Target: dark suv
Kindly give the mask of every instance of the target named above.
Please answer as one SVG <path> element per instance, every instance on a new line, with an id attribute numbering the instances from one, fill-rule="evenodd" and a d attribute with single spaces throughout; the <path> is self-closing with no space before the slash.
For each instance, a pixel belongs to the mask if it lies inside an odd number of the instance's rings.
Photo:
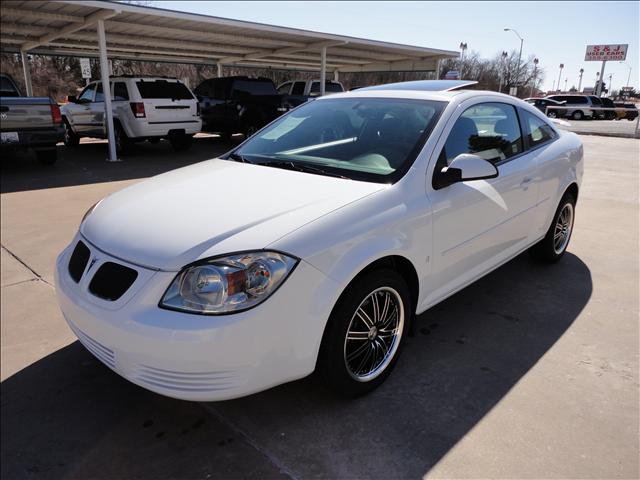
<path id="1" fill-rule="evenodd" d="M 287 110 L 282 103 L 283 97 L 277 93 L 274 83 L 269 78 L 251 78 L 244 76 L 214 78 L 205 80 L 194 90 L 199 102 L 202 121 L 202 131 L 217 133 L 224 138 L 228 138 L 235 133 L 242 133 L 249 136 L 276 118 Z"/>

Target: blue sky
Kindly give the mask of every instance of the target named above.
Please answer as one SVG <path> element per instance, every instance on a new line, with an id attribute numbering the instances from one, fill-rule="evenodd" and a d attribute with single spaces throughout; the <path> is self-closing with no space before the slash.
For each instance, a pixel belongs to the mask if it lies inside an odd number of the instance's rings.
<path id="1" fill-rule="evenodd" d="M 627 62 L 632 68 L 630 85 L 639 87 L 640 2 L 558 2 L 399 2 L 382 1 L 374 2 L 345 2 L 197 1 L 151 1 L 151 6 L 271 24 L 435 48 L 457 50 L 461 41 L 467 42 L 469 50 L 477 51 L 486 58 L 501 51 L 519 48 L 519 41 L 513 33 L 502 31 L 506 26 L 517 30 L 524 39 L 523 58 L 533 53 L 540 59 L 539 65 L 546 73 L 545 88 L 551 89 L 553 80 L 557 81 L 560 63 L 564 63 L 561 86 L 568 77 L 568 87 L 578 82 L 579 69 L 584 68 L 583 86 L 593 85 L 601 62 L 583 62 L 586 44 L 608 44 L 629 43 Z M 629 71 L 627 65 L 608 61 L 605 73 L 606 79 L 612 72 L 614 90 L 626 84 Z"/>

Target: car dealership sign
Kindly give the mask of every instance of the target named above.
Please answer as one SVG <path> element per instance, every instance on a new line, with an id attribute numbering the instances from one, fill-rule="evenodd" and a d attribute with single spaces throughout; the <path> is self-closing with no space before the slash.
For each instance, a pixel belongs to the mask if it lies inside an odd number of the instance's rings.
<path id="1" fill-rule="evenodd" d="M 626 58 L 628 44 L 615 44 L 613 45 L 588 45 L 586 49 L 585 61 L 624 61 Z"/>

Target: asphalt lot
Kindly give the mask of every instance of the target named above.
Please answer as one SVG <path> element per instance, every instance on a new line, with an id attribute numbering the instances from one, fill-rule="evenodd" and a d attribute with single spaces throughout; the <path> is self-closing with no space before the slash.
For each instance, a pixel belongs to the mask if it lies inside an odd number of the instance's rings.
<path id="1" fill-rule="evenodd" d="M 42 167 L 30 156 L 5 157 L 2 162 L 1 193 L 1 471 L 3 479 L 184 478 L 589 478 L 639 478 L 638 452 L 639 250 L 639 140 L 584 136 L 586 173 L 578 204 L 574 234 L 567 256 L 556 266 L 538 266 L 524 254 L 421 316 L 416 333 L 410 340 L 391 379 L 372 395 L 353 401 L 339 399 L 326 392 L 314 376 L 242 399 L 216 403 L 190 403 L 164 398 L 132 385 L 98 362 L 75 340 L 56 306 L 53 285 L 54 256 L 70 241 L 85 210 L 103 196 L 150 175 L 209 158 L 229 148 L 215 137 L 199 138 L 190 153 L 177 155 L 166 144 L 142 145 L 122 163 L 105 163 L 106 145 L 100 141 L 64 151 L 56 167 Z"/>

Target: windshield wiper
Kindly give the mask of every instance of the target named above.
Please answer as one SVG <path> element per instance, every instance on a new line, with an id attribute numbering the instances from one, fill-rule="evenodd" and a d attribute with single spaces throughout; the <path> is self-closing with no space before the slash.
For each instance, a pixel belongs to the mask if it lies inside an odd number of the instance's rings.
<path id="1" fill-rule="evenodd" d="M 333 172 L 317 167 L 306 164 L 298 163 L 291 161 L 279 160 L 275 160 L 277 161 L 262 162 L 257 165 L 268 166 L 302 172 L 334 177 L 338 178 L 349 179 L 349 178 L 343 175 Z"/>
<path id="2" fill-rule="evenodd" d="M 238 162 L 245 163 L 254 164 L 245 157 L 241 155 L 234 152 L 234 153 L 229 154 L 228 157 L 229 158 L 233 160 Z"/>

